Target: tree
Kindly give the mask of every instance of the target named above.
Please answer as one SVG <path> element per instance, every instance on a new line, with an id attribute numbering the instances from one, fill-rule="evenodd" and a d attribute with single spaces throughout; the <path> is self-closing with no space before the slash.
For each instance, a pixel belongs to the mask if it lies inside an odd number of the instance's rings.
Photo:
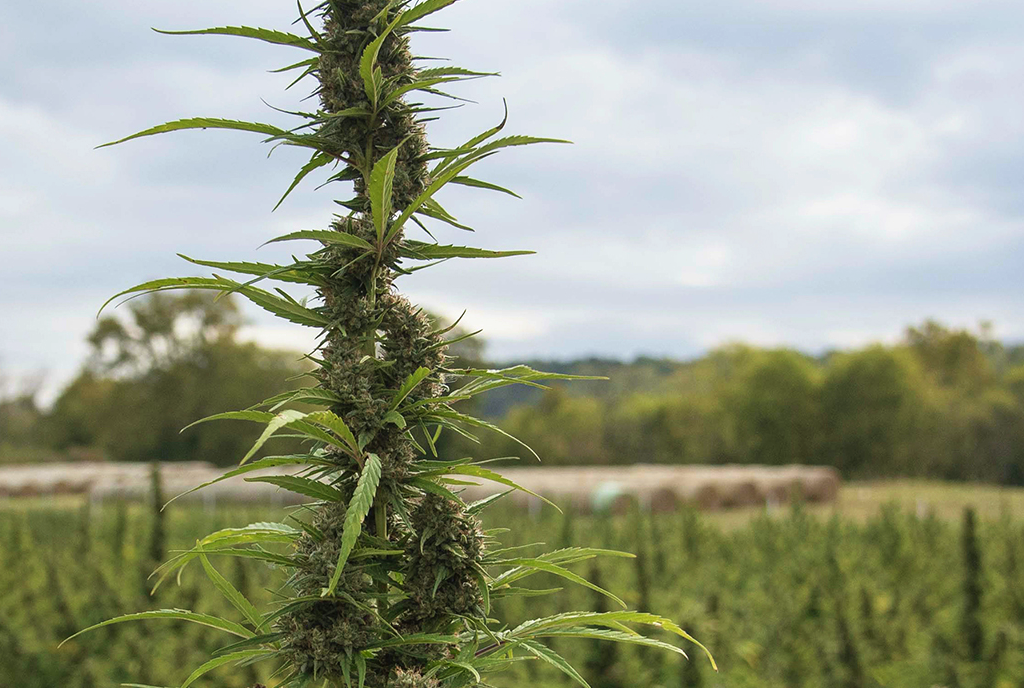
<path id="1" fill-rule="evenodd" d="M 907 474 L 920 470 L 917 461 L 923 458 L 920 451 L 924 429 L 924 408 L 927 403 L 926 381 L 912 356 L 905 350 L 887 348 L 877 345 L 855 352 L 836 356 L 829 366 L 821 389 L 821 402 L 823 429 L 822 457 L 826 462 L 839 468 L 846 476 Z"/>
<path id="2" fill-rule="evenodd" d="M 47 458 L 49 453 L 40 440 L 41 431 L 44 415 L 37 402 L 37 397 L 41 379 L 35 376 L 16 383 L 0 370 L 0 463 L 11 462 L 24 462 L 42 457 Z"/>
<path id="3" fill-rule="evenodd" d="M 131 301 L 123 317 L 104 316 L 87 338 L 94 349 L 86 367 L 60 394 L 47 421 L 52 444 L 62 450 L 78 446 L 96 447 L 112 459 L 132 461 L 204 460 L 223 465 L 248 448 L 248 438 L 239 427 L 207 425 L 185 434 L 180 431 L 197 418 L 273 396 L 295 386 L 287 381 L 306 370 L 298 353 L 265 350 L 254 344 L 235 341 L 242 318 L 234 298 L 202 293 L 186 293 L 181 295 L 155 294 Z M 139 426 L 147 428 L 147 432 L 137 432 Z"/>
<path id="4" fill-rule="evenodd" d="M 786 350 L 774 350 L 753 354 L 743 365 L 735 382 L 726 394 L 725 404 L 730 413 L 739 454 L 748 462 L 773 465 L 792 463 L 810 463 L 814 461 L 819 437 L 819 420 L 817 402 L 818 372 L 813 362 L 797 352 Z"/>

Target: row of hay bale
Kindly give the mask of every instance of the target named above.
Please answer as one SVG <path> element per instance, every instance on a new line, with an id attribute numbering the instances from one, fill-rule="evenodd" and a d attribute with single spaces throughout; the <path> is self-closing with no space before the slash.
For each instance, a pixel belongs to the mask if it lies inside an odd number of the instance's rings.
<path id="1" fill-rule="evenodd" d="M 606 467 L 507 468 L 500 471 L 507 478 L 527 489 L 582 511 L 625 511 L 633 502 L 653 511 L 673 511 L 685 504 L 704 510 L 783 504 L 795 500 L 819 503 L 831 502 L 836 498 L 840 484 L 839 474 L 834 468 L 818 466 L 762 466 L 740 465 L 704 466 L 637 465 Z M 468 486 L 464 495 L 465 499 L 478 499 L 507 488 L 501 485 Z M 523 506 L 538 508 L 541 501 L 525 493 L 517 492 L 508 496 Z"/>
<path id="2" fill-rule="evenodd" d="M 0 467 L 0 497 L 33 497 L 67 495 L 84 495 L 94 502 L 113 500 L 142 501 L 148 499 L 152 491 L 152 464 L 111 462 L 74 462 L 16 465 Z M 219 501 L 263 501 L 281 504 L 303 502 L 301 497 L 267 483 L 247 482 L 241 477 L 233 477 L 185 497 L 189 500 L 199 500 L 211 505 Z M 222 476 L 224 470 L 206 462 L 167 462 L 159 464 L 161 489 L 165 500 Z M 255 471 L 244 477 L 255 477 L 268 471 Z"/>
<path id="3" fill-rule="evenodd" d="M 705 511 L 748 506 L 781 504 L 797 498 L 810 502 L 831 502 L 837 495 L 840 482 L 838 474 L 833 468 L 809 466 L 673 466 L 642 464 L 612 467 L 500 468 L 500 472 L 511 481 L 557 502 L 583 511 L 602 510 L 624 511 L 633 502 L 655 511 L 672 511 L 687 503 Z M 0 497 L 84 494 L 96 503 L 106 500 L 144 500 L 150 495 L 152 467 L 147 463 L 56 463 L 0 467 Z M 210 504 L 220 501 L 265 501 L 278 504 L 304 502 L 304 498 L 266 483 L 250 482 L 235 476 L 186 497 Z M 161 463 L 160 468 L 162 487 L 165 499 L 220 477 L 222 470 L 204 462 Z M 502 485 L 481 480 L 480 484 L 468 486 L 463 496 L 468 500 L 478 499 L 506 488 Z M 539 507 L 540 500 L 518 491 L 509 497 L 525 507 Z M 257 477 L 261 472 L 253 472 L 244 477 Z"/>

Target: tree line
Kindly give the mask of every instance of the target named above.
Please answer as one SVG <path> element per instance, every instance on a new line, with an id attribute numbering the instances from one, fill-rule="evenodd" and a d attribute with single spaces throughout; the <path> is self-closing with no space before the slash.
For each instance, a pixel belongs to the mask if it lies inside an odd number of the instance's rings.
<path id="1" fill-rule="evenodd" d="M 535 449 L 546 465 L 657 463 L 712 464 L 832 464 L 848 478 L 909 476 L 1024 484 L 1024 346 L 1007 346 L 995 340 L 985 326 L 974 332 L 929 321 L 907 329 L 899 342 L 813 356 L 788 348 L 768 349 L 731 343 L 690 361 L 644 358 L 630 362 L 590 359 L 568 362 L 532 361 L 531 367 L 567 374 L 606 376 L 608 381 L 575 382 L 545 390 L 514 386 L 494 391 L 465 409 L 491 420 Z M 200 417 L 245 406 L 302 384 L 310 365 L 301 352 L 269 350 L 238 339 L 243 317 L 232 298 L 198 294 L 158 295 L 132 301 L 116 315 L 102 318 L 88 337 L 92 354 L 49 409 L 40 408 L 32 389 L 0 384 L 0 463 L 76 458 L 142 461 L 203 460 L 226 466 L 245 453 L 253 438 L 246 424 L 204 424 L 183 432 L 179 430 Z M 499 434 L 483 433 L 478 444 L 462 437 L 441 437 L 444 452 L 482 457 L 521 456 L 521 447 Z M 454 346 L 457 366 L 501 367 L 487 360 L 482 342 L 469 339 Z"/>
<path id="2" fill-rule="evenodd" d="M 822 464 L 836 466 L 848 479 L 909 476 L 1024 484 L 1024 347 L 1007 347 L 992 339 L 985 327 L 978 333 L 948 328 L 932 321 L 907 329 L 900 342 L 814 356 L 790 349 L 762 349 L 736 343 L 687 362 L 645 359 L 629 364 L 593 360 L 546 367 L 565 373 L 606 375 L 610 381 L 579 383 L 546 391 L 511 391 L 489 402 L 503 429 L 531 445 L 548 465 L 658 463 L 707 464 Z M 522 450 L 503 436 L 482 436 L 482 449 L 460 439 L 455 450 L 491 456 L 516 456 Z"/>
<path id="3" fill-rule="evenodd" d="M 919 516 L 889 505 L 865 521 L 843 518 L 820 519 L 797 505 L 789 513 L 761 514 L 743 526 L 727 530 L 690 509 L 671 514 L 559 514 L 551 508 L 532 515 L 508 506 L 487 523 L 514 525 L 517 536 L 508 543 L 533 553 L 539 540 L 561 548 L 580 541 L 586 546 L 636 550 L 637 558 L 585 562 L 572 568 L 602 586 L 627 591 L 623 599 L 631 609 L 665 608 L 711 647 L 721 670 L 716 674 L 700 656 L 687 661 L 651 649 L 569 637 L 555 638 L 555 649 L 578 666 L 592 688 L 664 687 L 697 688 L 796 688 L 828 686 L 839 688 L 987 688 L 1024 683 L 1024 597 L 1021 585 L 1024 532 L 1018 519 L 980 520 L 968 509 L 959 523 L 930 514 Z M 184 678 L 190 665 L 233 639 L 212 629 L 167 619 L 110 626 L 57 647 L 61 640 L 84 627 L 129 610 L 200 606 L 231 620 L 239 616 L 194 569 L 164 584 L 152 598 L 147 573 L 170 552 L 191 545 L 210 528 L 276 517 L 264 508 L 153 508 L 164 500 L 155 498 L 145 505 L 108 502 L 101 508 L 0 510 L 0 674 L 18 688 L 91 688 L 167 676 Z M 562 579 L 537 577 L 531 598 L 495 597 L 492 613 L 511 627 L 536 614 L 551 615 L 590 605 L 609 611 L 618 608 L 604 596 L 576 585 L 553 594 Z M 284 574 L 260 563 L 211 554 L 211 562 L 239 592 L 269 602 Z M 560 688 L 578 685 L 544 662 L 519 662 L 512 675 L 493 681 L 500 688 L 529 685 Z M 267 679 L 268 668 L 259 665 L 214 672 L 203 679 L 210 688 L 242 688 Z"/>

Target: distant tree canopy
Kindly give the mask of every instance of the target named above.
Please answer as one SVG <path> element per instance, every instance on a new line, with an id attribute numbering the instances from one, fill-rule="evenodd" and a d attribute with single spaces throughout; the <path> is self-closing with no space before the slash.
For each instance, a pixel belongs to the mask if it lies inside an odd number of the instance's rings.
<path id="1" fill-rule="evenodd" d="M 38 380 L 32 379 L 18 383 L 0 368 L 0 463 L 17 454 L 24 461 L 44 460 L 50 458 L 51 452 L 38 441 L 44 414 L 37 404 Z"/>
<path id="2" fill-rule="evenodd" d="M 495 421 L 531 445 L 547 464 L 701 463 L 826 464 L 838 467 L 847 478 L 911 476 L 1024 484 L 1024 347 L 1006 347 L 991 338 L 984 326 L 978 334 L 929 322 L 909 329 L 895 346 L 876 345 L 814 357 L 789 349 L 760 349 L 735 343 L 688 362 L 643 358 L 630 363 L 593 359 L 567 363 L 531 362 L 535 367 L 566 373 L 607 376 L 610 380 L 559 385 L 548 391 L 510 386 L 480 398 L 473 411 Z M 179 431 L 201 417 L 246 407 L 253 398 L 266 398 L 297 385 L 305 367 L 300 353 L 272 351 L 236 339 L 242 318 L 233 300 L 191 292 L 182 296 L 157 295 L 133 301 L 116 316 L 102 318 L 89 336 L 92 356 L 47 412 L 36 406 L 32 382 L 18 386 L 0 376 L 0 461 L 28 461 L 82 454 L 118 460 L 201 460 L 228 465 L 244 454 L 255 437 L 246 423 L 210 423 Z M 481 430 L 480 445 L 459 437 L 441 437 L 441 449 L 453 456 L 524 456 L 520 445 Z M 471 338 L 457 344 L 455 365 L 485 368 L 483 344 Z M 457 328 L 448 336 L 459 337 L 466 333 Z"/>
<path id="3" fill-rule="evenodd" d="M 46 420 L 47 440 L 55 449 L 88 447 L 111 459 L 131 461 L 154 460 L 202 460 L 225 465 L 238 461 L 254 440 L 243 424 L 209 423 L 180 432 L 187 424 L 214 413 L 248 407 L 253 399 L 267 398 L 297 384 L 293 379 L 304 371 L 299 353 L 267 350 L 235 339 L 243 320 L 234 300 L 191 291 L 181 295 L 156 294 L 129 302 L 123 314 L 101 318 L 88 338 L 93 352 L 83 371 L 63 390 Z"/>
<path id="4" fill-rule="evenodd" d="M 993 342 L 984 327 L 980 335 L 930 322 L 907 330 L 903 342 L 894 346 L 873 345 L 854 351 L 832 353 L 816 358 L 788 349 L 764 350 L 741 345 L 725 346 L 695 360 L 683 363 L 642 359 L 633 364 L 591 361 L 559 365 L 540 361 L 535 365 L 563 372 L 609 375 L 612 382 L 563 386 L 544 394 L 513 392 L 489 401 L 496 416 L 507 415 L 503 427 L 535 448 L 547 464 L 694 463 L 829 464 L 851 478 L 911 476 L 1024 484 L 1024 350 Z M 522 455 L 513 443 L 499 436 L 481 435 L 482 448 L 459 440 L 459 450 L 487 456 Z"/>

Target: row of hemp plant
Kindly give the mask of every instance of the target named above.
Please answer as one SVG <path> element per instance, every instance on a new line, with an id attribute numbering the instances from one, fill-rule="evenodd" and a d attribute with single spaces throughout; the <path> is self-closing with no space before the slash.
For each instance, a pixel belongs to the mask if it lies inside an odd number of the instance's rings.
<path id="1" fill-rule="evenodd" d="M 861 518 L 828 519 L 808 510 L 755 515 L 745 524 L 692 514 L 645 514 L 639 530 L 636 515 L 529 513 L 505 498 L 484 513 L 485 527 L 508 526 L 507 546 L 547 541 L 551 547 L 585 546 L 646 551 L 650 607 L 695 626 L 683 626 L 712 648 L 724 671 L 714 675 L 706 661 L 687 661 L 644 646 L 615 647 L 599 640 L 554 639 L 553 648 L 576 666 L 592 687 L 673 686 L 716 688 L 818 688 L 825 685 L 974 688 L 1024 685 L 1024 615 L 1021 610 L 1021 561 L 1024 527 L 1019 517 L 988 515 L 959 525 L 956 509 L 940 509 L 942 516 L 919 515 L 914 505 Z M 183 578 L 183 587 L 162 586 L 154 603 L 142 591 L 155 529 L 140 507 L 105 502 L 90 509 L 69 508 L 69 504 L 29 506 L 14 500 L 0 508 L 0 677 L 19 688 L 93 688 L 129 682 L 171 686 L 159 678 L 183 677 L 224 643 L 221 630 L 179 621 L 111 625 L 55 648 L 69 633 L 128 610 L 178 606 L 228 618 L 236 612 L 197 568 Z M 227 505 L 209 510 L 178 500 L 166 511 L 168 547 L 176 551 L 217 528 L 269 519 L 278 510 L 268 505 Z M 553 615 L 574 609 L 615 609 L 612 600 L 581 586 L 567 586 L 557 596 L 505 598 L 491 614 L 512 627 L 531 617 Z M 593 583 L 619 592 L 630 607 L 646 611 L 641 600 L 641 570 L 629 559 L 597 559 L 581 564 Z M 218 567 L 226 579 L 261 608 L 270 603 L 281 572 L 238 558 Z M 574 680 L 541 661 L 526 661 L 487 681 L 501 687 L 540 685 L 546 688 L 570 688 Z M 260 683 L 271 687 L 272 662 L 208 673 L 196 686 L 243 688 Z M 981 643 L 966 642 L 968 627 L 980 629 Z"/>
<path id="2" fill-rule="evenodd" d="M 205 117 L 169 122 L 118 141 L 183 129 L 228 129 L 261 133 L 267 142 L 310 149 L 310 157 L 284 196 L 315 169 L 331 168 L 330 182 L 350 183 L 353 193 L 325 228 L 296 231 L 270 241 L 315 241 L 315 251 L 286 265 L 185 259 L 194 264 L 245 276 L 160 279 L 135 286 L 118 297 L 186 288 L 238 294 L 286 321 L 320 330 L 313 385 L 266 400 L 249 409 L 218 414 L 199 422 L 224 419 L 257 422 L 264 429 L 239 466 L 220 479 L 262 471 L 246 479 L 273 484 L 315 500 L 286 523 L 259 523 L 214 532 L 158 568 L 158 582 L 197 563 L 238 612 L 236 620 L 186 610 L 157 610 L 118 617 L 98 625 L 165 617 L 211 626 L 235 637 L 180 685 L 185 688 L 216 667 L 272 661 L 279 686 L 430 688 L 486 685 L 485 676 L 526 658 L 549 663 L 587 686 L 577 670 L 544 643 L 551 638 L 599 639 L 661 648 L 683 654 L 677 645 L 638 632 L 652 626 L 694 640 L 671 620 L 651 613 L 626 610 L 620 599 L 571 571 L 567 565 L 599 556 L 630 556 L 610 550 L 570 547 L 537 556 L 499 544 L 500 530 L 482 531 L 478 514 L 502 495 L 467 505 L 459 496 L 459 486 L 478 478 L 522 490 L 484 465 L 488 459 L 439 457 L 434 447 L 442 431 L 472 437 L 475 431 L 502 431 L 458 410 L 458 402 L 513 383 L 536 386 L 560 377 L 521 366 L 500 370 L 461 369 L 446 354 L 446 333 L 394 289 L 398 277 L 452 258 L 495 258 L 523 254 L 436 243 L 426 223 L 467 229 L 437 201 L 436 194 L 450 183 L 510 194 L 509 190 L 467 175 L 469 167 L 505 148 L 557 140 L 524 136 L 499 136 L 505 121 L 450 150 L 429 146 L 423 124 L 442 108 L 414 101 L 419 96 L 454 97 L 441 90 L 456 82 L 490 75 L 452 66 L 423 66 L 410 50 L 410 35 L 429 29 L 418 22 L 456 0 L 331 0 L 298 15 L 305 35 L 247 27 L 225 27 L 172 33 L 232 35 L 256 39 L 302 51 L 304 58 L 284 68 L 315 80 L 319 110 L 293 113 L 301 121 L 293 128 Z M 541 572 L 599 591 L 624 609 L 617 611 L 563 613 L 504 628 L 490 618 L 491 608 L 509 596 L 538 594 L 522 584 Z M 277 604 L 260 612 L 213 564 L 225 555 L 267 561 L 289 572 Z M 309 442 L 304 453 L 250 460 L 273 435 L 298 436 Z M 312 289 L 309 300 L 255 285 L 270 280 Z M 294 404 L 322 406 L 322 410 L 301 413 Z M 406 237 L 417 226 L 427 242 Z"/>

